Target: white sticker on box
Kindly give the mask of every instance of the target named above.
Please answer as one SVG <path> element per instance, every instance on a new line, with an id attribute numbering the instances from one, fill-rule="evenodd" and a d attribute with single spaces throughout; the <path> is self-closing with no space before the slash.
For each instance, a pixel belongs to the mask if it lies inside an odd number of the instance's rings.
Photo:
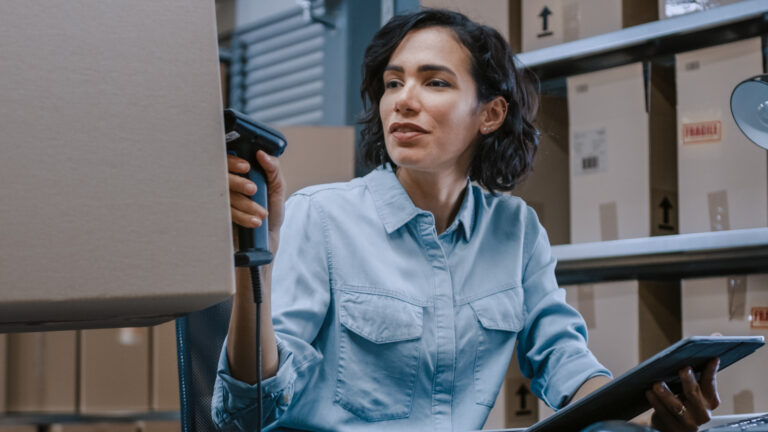
<path id="1" fill-rule="evenodd" d="M 606 163 L 607 159 L 607 147 L 606 132 L 605 128 L 601 128 L 584 131 L 578 131 L 573 133 L 573 154 L 572 171 L 574 175 L 580 175 L 607 171 Z"/>

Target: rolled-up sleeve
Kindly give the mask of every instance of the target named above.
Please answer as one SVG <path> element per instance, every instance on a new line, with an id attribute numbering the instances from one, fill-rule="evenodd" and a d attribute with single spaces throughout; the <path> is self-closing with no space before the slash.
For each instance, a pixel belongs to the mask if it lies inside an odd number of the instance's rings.
<path id="1" fill-rule="evenodd" d="M 556 260 L 552 255 L 547 235 L 531 210 L 531 216 L 527 236 L 531 243 L 527 245 L 528 257 L 524 268 L 523 285 L 525 293 L 526 324 L 518 339 L 518 361 L 524 375 L 531 379 L 531 390 L 548 405 L 555 409 L 562 408 L 586 380 L 599 375 L 611 376 L 610 371 L 600 364 L 587 347 L 587 331 L 585 322 L 579 313 L 565 302 L 565 291 L 558 287 L 555 275 Z"/>
<path id="2" fill-rule="evenodd" d="M 285 220 L 281 232 L 281 240 L 275 260 L 272 276 L 272 313 L 279 358 L 278 373 L 262 382 L 262 414 L 265 427 L 275 423 L 296 399 L 300 397 L 306 383 L 322 358 L 322 354 L 312 344 L 318 333 L 326 316 L 330 301 L 330 287 L 327 244 L 326 239 L 327 231 L 321 209 L 314 205 L 310 195 L 296 194 L 286 204 Z M 212 402 L 212 414 L 214 422 L 220 427 L 233 423 L 243 430 L 254 430 L 256 425 L 257 387 L 231 377 L 225 342 L 220 357 Z"/>

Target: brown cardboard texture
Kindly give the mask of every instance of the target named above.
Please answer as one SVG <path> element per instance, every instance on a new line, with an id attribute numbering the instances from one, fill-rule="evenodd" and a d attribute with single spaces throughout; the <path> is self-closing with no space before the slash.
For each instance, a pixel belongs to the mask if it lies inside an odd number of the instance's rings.
<path id="1" fill-rule="evenodd" d="M 0 414 L 4 413 L 7 408 L 6 400 L 7 376 L 7 335 L 3 334 L 0 334 Z"/>
<path id="2" fill-rule="evenodd" d="M 678 282 L 623 281 L 602 283 L 591 285 L 566 286 L 566 301 L 582 314 L 588 327 L 588 345 L 599 361 L 603 364 L 616 376 L 620 375 L 680 339 L 680 287 Z"/>
<path id="3" fill-rule="evenodd" d="M 288 144 L 280 162 L 287 187 L 288 195 L 304 187 L 318 184 L 348 181 L 354 178 L 354 147 L 355 133 L 353 127 L 330 127 L 296 126 L 294 127 L 281 127 L 280 130 L 286 137 Z"/>
<path id="4" fill-rule="evenodd" d="M 567 104 L 564 98 L 552 96 L 542 96 L 535 124 L 540 131 L 540 140 L 533 171 L 525 181 L 513 190 L 512 194 L 520 197 L 537 212 L 540 221 L 547 231 L 551 245 L 570 243 L 570 220 L 568 138 L 568 121 Z"/>
<path id="5" fill-rule="evenodd" d="M 142 412 L 150 410 L 150 367 L 149 328 L 129 328 L 94 330 L 85 330 L 80 332 L 79 409 L 82 414 L 104 414 L 126 412 Z"/>
<path id="6" fill-rule="evenodd" d="M 124 422 L 122 423 L 98 423 L 82 424 L 72 423 L 51 425 L 50 432 L 146 432 L 146 422 Z"/>
<path id="7" fill-rule="evenodd" d="M 475 22 L 495 28 L 510 44 L 510 45 L 515 52 L 520 52 L 520 38 L 521 34 L 520 27 L 520 16 L 521 0 L 488 0 L 478 1 L 450 0 L 421 0 L 421 7 L 438 8 L 442 8 L 457 11 L 466 15 Z"/>
<path id="8" fill-rule="evenodd" d="M 656 20 L 658 15 L 658 6 L 655 0 L 522 0 L 521 16 L 522 26 L 522 51 L 530 51 L 580 39 L 607 33 L 640 24 Z"/>
<path id="9" fill-rule="evenodd" d="M 155 422 L 146 422 L 141 432 L 181 432 L 181 425 L 180 421 L 159 421 Z"/>
<path id="10" fill-rule="evenodd" d="M 150 324 L 221 302 L 234 292 L 233 263 L 214 2 L 190 3 L 184 0 L 116 2 L 68 1 L 54 7 L 41 0 L 11 0 L 2 2 L 0 37 L 4 42 L 0 59 L 0 112 L 0 181 L 1 185 L 0 247 L 0 330 L 6 331 Z"/>
<path id="11" fill-rule="evenodd" d="M 77 343 L 77 335 L 73 330 L 64 332 L 48 332 L 8 334 L 8 343 L 7 406 L 9 412 L 24 413 L 44 412 L 55 413 L 74 413 L 76 409 Z"/>
<path id="12" fill-rule="evenodd" d="M 570 135 L 569 150 L 570 168 L 570 235 L 573 243 L 644 237 L 677 233 L 677 180 L 675 146 L 675 122 L 673 74 L 671 69 L 652 64 L 648 67 L 648 80 L 646 85 L 642 63 L 628 65 L 567 78 Z"/>
<path id="13" fill-rule="evenodd" d="M 151 404 L 153 410 L 164 411 L 180 410 L 176 330 L 175 322 L 173 321 L 151 328 L 152 352 L 152 363 L 151 367 L 152 379 L 152 395 Z"/>
<path id="14" fill-rule="evenodd" d="M 768 338 L 768 328 L 753 328 L 750 320 L 752 308 L 768 307 L 768 274 L 755 274 L 733 278 L 722 277 L 682 280 L 682 302 L 683 336 L 707 335 L 718 333 L 728 336 L 761 335 Z M 718 374 L 718 392 L 722 401 L 717 411 L 720 415 L 749 413 L 765 411 L 768 401 L 768 376 L 765 372 L 765 366 L 768 362 L 768 350 L 763 348 Z"/>
<path id="15" fill-rule="evenodd" d="M 746 78 L 763 72 L 760 37 L 679 54 L 676 59 L 678 113 L 677 139 L 680 207 L 680 233 L 687 233 L 763 227 L 768 224 L 768 166 L 766 152 L 747 139 L 741 132 L 732 117 L 730 109 L 730 96 L 734 87 Z"/>

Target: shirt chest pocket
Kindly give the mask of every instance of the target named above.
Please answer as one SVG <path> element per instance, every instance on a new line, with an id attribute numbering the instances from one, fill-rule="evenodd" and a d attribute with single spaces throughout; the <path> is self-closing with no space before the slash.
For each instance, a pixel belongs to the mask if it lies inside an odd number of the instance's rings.
<path id="1" fill-rule="evenodd" d="M 380 421 L 409 417 L 420 358 L 423 321 L 423 308 L 400 299 L 378 294 L 354 292 L 341 292 L 339 299 L 339 320 L 340 324 L 339 347 L 339 364 L 334 402 L 367 421 Z"/>
<path id="2" fill-rule="evenodd" d="M 518 332 L 524 327 L 525 321 L 523 291 L 521 287 L 512 287 L 473 301 L 469 303 L 475 315 L 479 329 L 474 371 L 474 384 L 477 403 L 491 407 L 494 404 L 508 367 Z"/>

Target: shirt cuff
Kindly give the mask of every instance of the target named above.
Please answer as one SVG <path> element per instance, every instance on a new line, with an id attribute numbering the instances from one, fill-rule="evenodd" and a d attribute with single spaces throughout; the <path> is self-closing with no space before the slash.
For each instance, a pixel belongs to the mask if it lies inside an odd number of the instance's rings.
<path id="1" fill-rule="evenodd" d="M 612 378 L 611 372 L 601 364 L 589 350 L 581 350 L 575 355 L 566 350 L 558 350 L 553 353 L 554 358 L 548 361 L 553 367 L 547 374 L 548 378 L 541 393 L 544 402 L 555 410 L 559 409 L 566 405 L 583 384 L 588 380 L 597 376 L 606 376 Z"/>

